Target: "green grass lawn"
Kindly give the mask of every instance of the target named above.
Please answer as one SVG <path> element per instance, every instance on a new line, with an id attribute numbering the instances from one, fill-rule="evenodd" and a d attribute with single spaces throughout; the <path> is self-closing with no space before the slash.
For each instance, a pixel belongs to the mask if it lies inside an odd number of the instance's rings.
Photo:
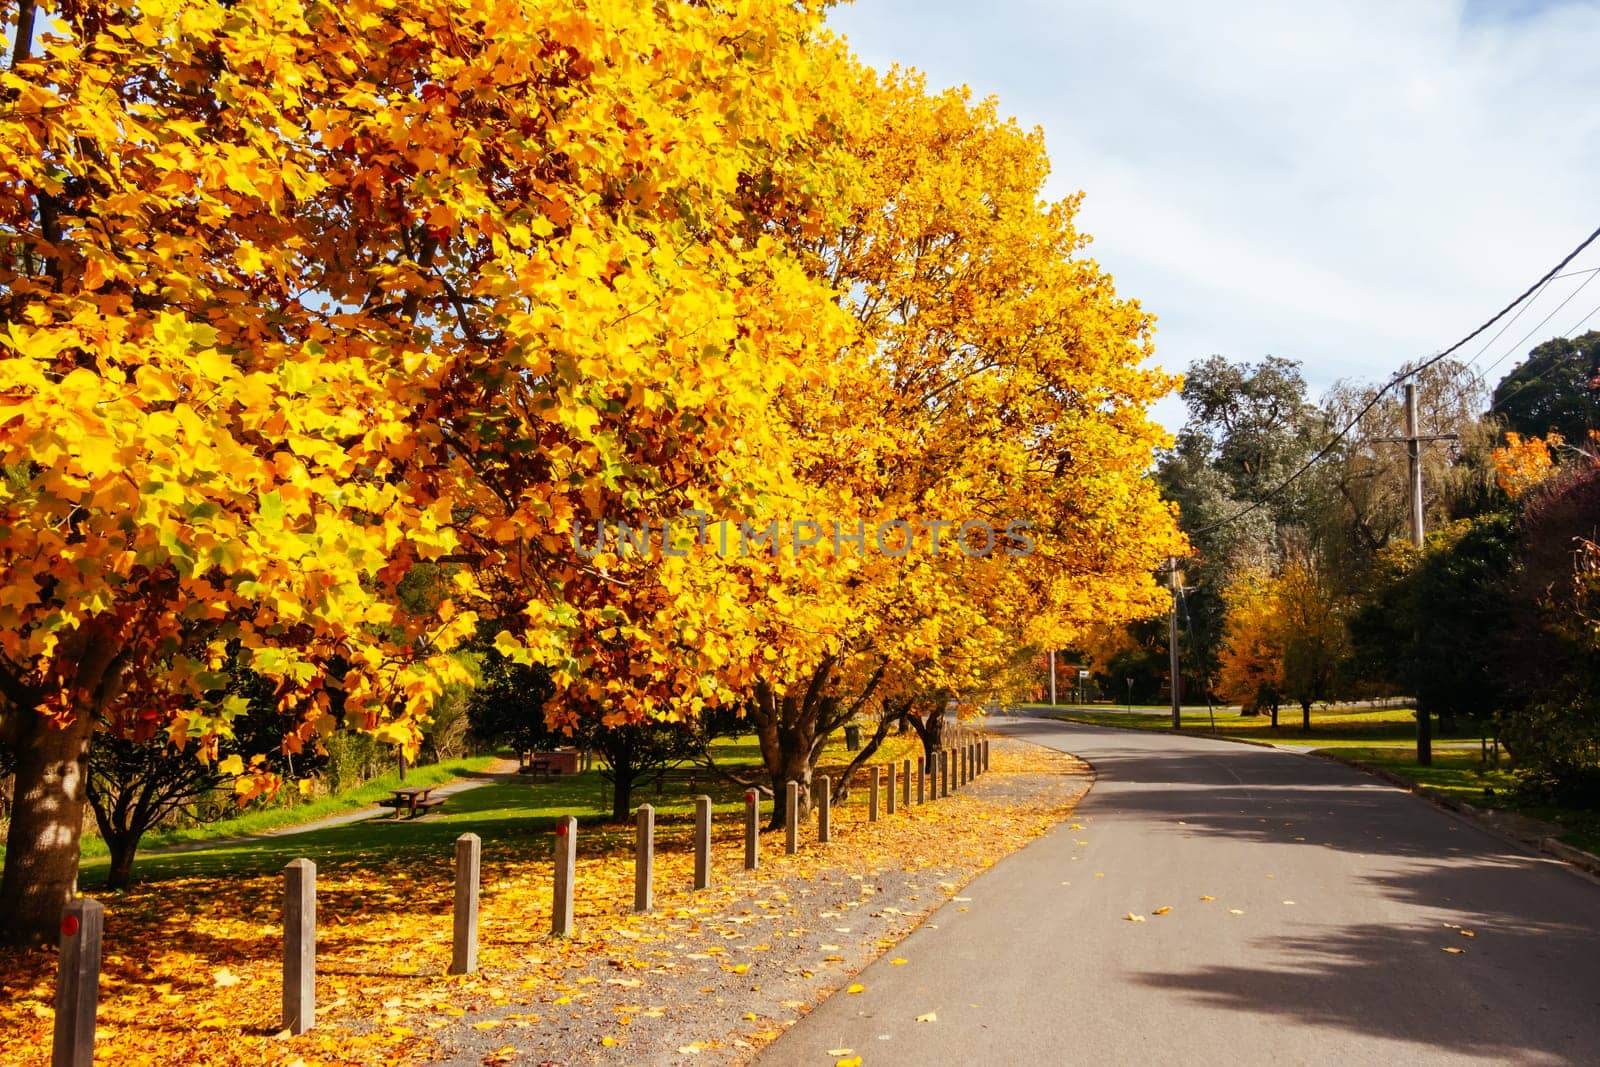
<path id="1" fill-rule="evenodd" d="M 289 805 L 269 805 L 245 811 L 238 816 L 196 826 L 153 831 L 141 840 L 140 847 L 152 849 L 187 843 L 247 836 L 310 822 L 371 806 L 379 799 L 387 797 L 401 785 L 397 771 L 373 779 L 353 790 Z M 405 785 L 428 786 L 443 784 L 481 771 L 496 760 L 496 756 L 479 756 L 408 768 Z M 85 834 L 80 852 L 85 859 L 107 857 L 108 851 L 102 838 Z"/>
<path id="2" fill-rule="evenodd" d="M 1267 715 L 1244 716 L 1236 709 L 1185 708 L 1182 713 L 1183 733 L 1219 736 L 1320 747 L 1359 746 L 1382 743 L 1402 744 L 1415 738 L 1416 720 L 1411 708 L 1372 709 L 1355 707 L 1313 709 L 1310 732 L 1302 731 L 1300 708 L 1280 710 L 1279 726 L 1274 730 Z M 1070 710 L 1054 712 L 1051 717 L 1065 721 L 1148 730 L 1171 730 L 1169 717 L 1114 710 Z M 1463 727 L 1465 731 L 1450 735 L 1440 733 L 1436 722 L 1436 741 L 1478 740 L 1469 723 Z"/>
<path id="3" fill-rule="evenodd" d="M 1513 812 L 1553 824 L 1559 831 L 1556 836 L 1568 844 L 1600 855 L 1600 812 L 1557 807 L 1528 800 L 1518 792 L 1514 770 L 1509 759 L 1502 755 L 1498 767 L 1484 765 L 1479 749 L 1434 750 L 1431 766 L 1418 766 L 1413 750 L 1372 747 L 1341 747 L 1329 753 L 1341 760 L 1381 768 L 1433 791 L 1482 808 Z"/>
<path id="4" fill-rule="evenodd" d="M 399 784 L 393 776 L 375 780 L 348 795 L 297 808 L 266 810 L 224 823 L 197 828 L 185 840 L 214 839 L 218 846 L 171 853 L 148 853 L 143 842 L 134 866 L 134 879 L 141 882 L 224 875 L 249 875 L 277 871 L 294 858 L 305 857 L 326 868 L 357 867 L 415 871 L 417 863 L 449 866 L 455 837 L 470 831 L 484 839 L 484 861 L 548 852 L 556 820 L 565 815 L 576 816 L 584 826 L 582 850 L 632 849 L 633 826 L 605 825 L 611 804 L 610 786 L 595 769 L 562 779 L 495 782 L 450 796 L 446 804 L 421 817 L 397 819 L 387 814 L 365 821 L 293 834 L 226 843 L 224 839 L 285 825 L 249 823 L 253 815 L 299 814 L 298 822 L 372 805 Z M 668 841 L 692 822 L 693 796 L 683 781 L 673 781 L 658 795 L 653 785 L 642 786 L 633 794 L 633 805 L 652 804 Z M 754 777 L 761 757 L 754 736 L 715 741 L 712 749 L 718 764 Z M 743 810 L 743 788 L 722 780 L 698 781 L 693 792 L 712 796 L 716 814 L 730 815 Z M 431 784 L 480 769 L 490 758 L 408 770 L 407 784 Z M 86 848 L 81 872 L 87 886 L 102 882 L 109 862 L 102 844 L 93 855 Z M 921 750 L 913 736 L 888 740 L 872 762 L 906 758 Z M 837 772 L 849 759 L 841 738 L 830 742 L 819 764 L 819 773 Z"/>

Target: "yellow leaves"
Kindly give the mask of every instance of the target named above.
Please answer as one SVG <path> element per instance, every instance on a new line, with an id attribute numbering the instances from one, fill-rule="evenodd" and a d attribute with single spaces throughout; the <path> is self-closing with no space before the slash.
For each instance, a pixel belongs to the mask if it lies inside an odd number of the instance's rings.
<path id="1" fill-rule="evenodd" d="M 228 968 L 224 967 L 215 970 L 212 975 L 213 985 L 217 988 L 230 988 L 239 984 L 240 980 L 238 976 L 234 975 Z"/>
<path id="2" fill-rule="evenodd" d="M 1459 947 L 1451 946 L 1446 946 L 1441 949 L 1447 954 L 1460 955 L 1465 953 L 1465 950 Z"/>
<path id="3" fill-rule="evenodd" d="M 835 1067 L 860 1067 L 863 1061 L 861 1056 L 856 1055 L 840 1058 L 835 1061 Z"/>
<path id="4" fill-rule="evenodd" d="M 1158 916 L 1166 915 L 1172 911 L 1171 907 L 1163 905 L 1154 909 L 1151 914 Z"/>
<path id="5" fill-rule="evenodd" d="M 1203 902 L 1213 902 L 1216 898 L 1210 895 L 1202 895 L 1199 899 Z"/>
<path id="6" fill-rule="evenodd" d="M 895 966 L 902 966 L 907 964 L 909 962 L 904 958 L 900 958 L 898 957 L 891 960 L 891 964 Z"/>
<path id="7" fill-rule="evenodd" d="M 1130 912 L 1124 915 L 1124 920 L 1135 923 L 1143 923 L 1147 921 L 1145 916 Z"/>
<path id="8" fill-rule="evenodd" d="M 1515 432 L 1507 431 L 1505 445 L 1493 449 L 1491 457 L 1499 487 L 1511 497 L 1518 498 L 1548 478 L 1555 469 L 1554 451 L 1565 443 L 1562 435 L 1553 431 L 1543 438 L 1536 436 L 1525 437 Z"/>
<path id="9" fill-rule="evenodd" d="M 915 1020 L 918 1023 L 932 1023 L 937 1021 L 937 1015 L 935 1011 L 930 1011 L 917 1016 Z"/>
<path id="10" fill-rule="evenodd" d="M 245 773 L 244 759 L 238 754 L 231 754 L 218 762 L 217 769 L 220 774 L 231 776 L 239 776 Z"/>
<path id="11" fill-rule="evenodd" d="M 865 986 L 859 983 L 851 983 L 846 989 L 847 994 L 855 995 L 864 992 Z"/>

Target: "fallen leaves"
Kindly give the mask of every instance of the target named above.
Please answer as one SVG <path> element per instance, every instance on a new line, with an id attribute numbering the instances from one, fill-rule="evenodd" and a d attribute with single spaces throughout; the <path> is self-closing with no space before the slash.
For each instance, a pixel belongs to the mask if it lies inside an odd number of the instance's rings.
<path id="1" fill-rule="evenodd" d="M 937 1021 L 937 1014 L 933 1011 L 929 1011 L 916 1017 L 915 1021 L 918 1023 L 932 1023 Z"/>
<path id="2" fill-rule="evenodd" d="M 743 834 L 735 820 L 717 820 L 713 846 L 720 875 L 710 890 L 691 894 L 690 823 L 658 814 L 655 913 L 631 915 L 633 831 L 585 826 L 580 846 L 577 929 L 573 937 L 550 941 L 549 839 L 486 811 L 479 973 L 449 977 L 452 892 L 445 849 L 375 857 L 328 857 L 319 870 L 318 1024 L 299 1037 L 279 1030 L 281 878 L 277 871 L 142 882 L 107 906 L 118 921 L 105 949 L 97 1055 L 112 1063 L 144 1063 L 156 1039 L 167 1062 L 239 1067 L 303 1060 L 316 1067 L 438 1060 L 441 1041 L 465 1033 L 471 1061 L 493 1066 L 525 1061 L 553 1030 L 591 1054 L 623 1046 L 640 1063 L 672 1058 L 672 1048 L 651 1047 L 641 1021 L 667 1017 L 678 1027 L 714 1020 L 719 1029 L 698 1044 L 705 1059 L 731 1027 L 756 1048 L 814 1006 L 821 990 L 839 983 L 821 965 L 808 985 L 786 971 L 827 954 L 843 957 L 827 967 L 864 965 L 862 953 L 888 948 L 930 910 L 957 894 L 973 875 L 1062 822 L 1082 783 L 1070 758 L 1020 746 L 1005 753 L 996 745 L 994 774 L 1053 774 L 1063 787 L 984 799 L 970 793 L 911 809 L 867 827 L 864 798 L 834 808 L 835 839 L 828 852 L 785 857 L 765 838 L 762 869 L 749 875 L 738 870 Z M 47 1064 L 54 989 L 52 955 L 0 955 L 0 1032 L 7 1034 L 6 1064 L 31 1067 Z M 826 905 L 836 921 L 859 904 L 851 877 L 879 869 L 926 871 L 932 857 L 938 870 L 915 905 L 896 900 L 895 921 L 831 926 L 805 898 L 815 887 L 847 882 L 851 896 Z M 760 988 L 772 999 L 705 1015 L 681 1008 Z M 804 954 L 784 953 L 793 938 L 806 942 Z M 970 833 L 974 818 L 983 818 L 984 834 Z M 857 916 L 880 910 L 863 902 Z"/>
<path id="3" fill-rule="evenodd" d="M 1136 923 L 1143 923 L 1147 921 L 1144 916 L 1129 911 L 1124 917 L 1125 921 L 1128 921 Z"/>
<path id="4" fill-rule="evenodd" d="M 1166 915 L 1172 911 L 1171 907 L 1164 905 L 1153 910 L 1151 914 L 1158 916 Z"/>
<path id="5" fill-rule="evenodd" d="M 851 983 L 846 989 L 847 994 L 855 995 L 864 992 L 865 986 L 859 983 Z"/>

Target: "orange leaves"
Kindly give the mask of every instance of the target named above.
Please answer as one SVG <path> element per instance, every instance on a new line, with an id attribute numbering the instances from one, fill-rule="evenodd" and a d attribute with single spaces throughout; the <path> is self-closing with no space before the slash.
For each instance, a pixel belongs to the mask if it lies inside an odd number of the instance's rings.
<path id="1" fill-rule="evenodd" d="M 1493 449 L 1492 456 L 1498 486 L 1511 497 L 1518 498 L 1548 478 L 1555 468 L 1553 450 L 1559 448 L 1564 442 L 1561 434 L 1552 432 L 1545 437 L 1531 436 L 1525 438 L 1518 433 L 1507 431 L 1505 445 Z"/>

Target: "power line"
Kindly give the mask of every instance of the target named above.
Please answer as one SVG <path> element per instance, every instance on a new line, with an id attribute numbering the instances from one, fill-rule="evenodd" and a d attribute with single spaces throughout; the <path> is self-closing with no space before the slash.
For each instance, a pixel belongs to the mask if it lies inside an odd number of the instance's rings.
<path id="1" fill-rule="evenodd" d="M 1486 382 L 1488 374 L 1513 354 L 1521 350 L 1522 346 L 1590 283 L 1599 275 L 1592 274 L 1549 313 L 1538 324 L 1485 369 L 1481 376 Z"/>
<path id="2" fill-rule="evenodd" d="M 1276 485 L 1261 498 L 1228 516 L 1194 532 L 1193 536 L 1199 536 L 1230 524 L 1261 508 L 1328 455 L 1395 385 L 1443 360 L 1476 338 L 1553 279 L 1581 253 L 1600 237 L 1599 227 L 1565 257 L 1496 314 L 1445 350 L 1429 358 L 1411 369 L 1398 372 L 1378 390 L 1365 406 L 1322 448 L 1293 473 Z"/>
<path id="3" fill-rule="evenodd" d="M 1569 338 L 1575 333 L 1600 311 L 1600 305 L 1597 305 L 1576 324 L 1567 330 L 1563 336 Z"/>

